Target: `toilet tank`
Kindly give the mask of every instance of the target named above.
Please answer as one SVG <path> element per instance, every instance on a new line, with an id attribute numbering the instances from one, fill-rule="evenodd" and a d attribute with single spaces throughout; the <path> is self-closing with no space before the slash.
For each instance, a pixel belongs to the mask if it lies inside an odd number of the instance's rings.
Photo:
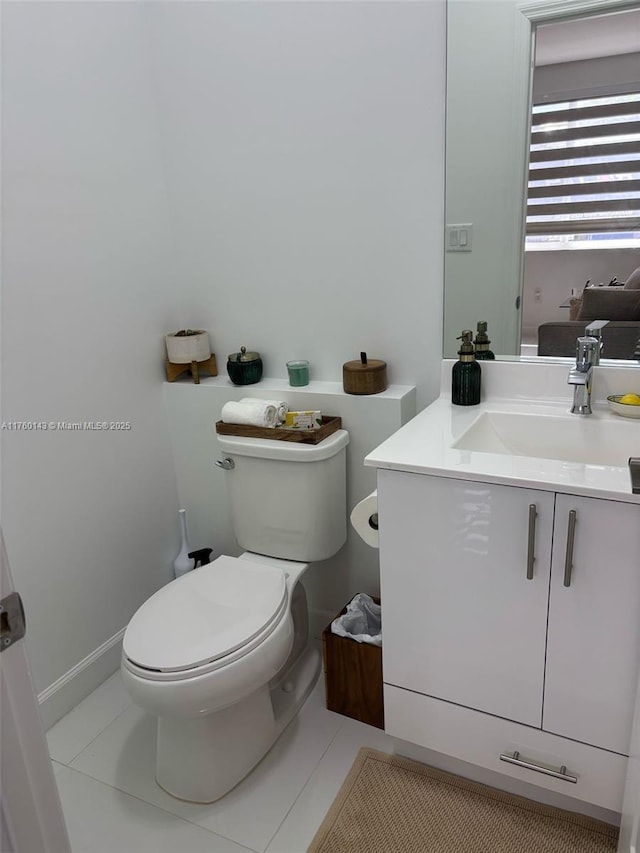
<path id="1" fill-rule="evenodd" d="M 346 541 L 347 530 L 346 483 L 346 448 L 350 439 L 347 431 L 340 429 L 316 445 L 296 442 L 217 435 L 222 457 L 233 460 L 234 468 L 225 471 L 226 484 L 235 536 L 239 545 L 250 552 L 302 562 L 324 560 L 334 555 Z"/>

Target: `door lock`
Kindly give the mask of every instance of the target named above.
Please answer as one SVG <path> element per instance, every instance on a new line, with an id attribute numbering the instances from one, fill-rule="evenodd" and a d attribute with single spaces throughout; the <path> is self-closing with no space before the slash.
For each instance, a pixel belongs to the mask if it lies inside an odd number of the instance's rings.
<path id="1" fill-rule="evenodd" d="M 19 593 L 13 592 L 0 601 L 0 652 L 24 637 L 26 630 L 26 625 L 24 609 Z"/>

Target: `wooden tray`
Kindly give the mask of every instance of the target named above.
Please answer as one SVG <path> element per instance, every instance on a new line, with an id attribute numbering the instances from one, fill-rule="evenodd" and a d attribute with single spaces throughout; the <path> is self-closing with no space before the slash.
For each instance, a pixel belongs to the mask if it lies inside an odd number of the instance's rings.
<path id="1" fill-rule="evenodd" d="M 217 434 L 294 442 L 310 444 L 317 444 L 341 428 L 341 418 L 336 416 L 322 416 L 322 426 L 315 430 L 286 429 L 281 427 L 271 428 L 258 427 L 249 425 L 232 424 L 221 421 L 216 422 L 216 430 Z"/>

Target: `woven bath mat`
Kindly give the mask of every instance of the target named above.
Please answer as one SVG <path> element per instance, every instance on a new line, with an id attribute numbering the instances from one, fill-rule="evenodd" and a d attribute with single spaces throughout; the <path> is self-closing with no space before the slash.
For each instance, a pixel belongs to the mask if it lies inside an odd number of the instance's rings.
<path id="1" fill-rule="evenodd" d="M 615 853 L 618 836 L 617 828 L 599 821 L 547 806 L 445 773 L 410 760 L 369 749 L 361 749 L 333 804 L 315 836 L 307 853 Z"/>

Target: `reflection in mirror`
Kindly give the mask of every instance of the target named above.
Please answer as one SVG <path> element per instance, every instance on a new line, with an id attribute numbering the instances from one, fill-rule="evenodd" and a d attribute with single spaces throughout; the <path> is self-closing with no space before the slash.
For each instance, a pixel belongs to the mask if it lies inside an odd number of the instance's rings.
<path id="1" fill-rule="evenodd" d="M 494 351 L 502 356 L 536 355 L 540 338 L 540 355 L 570 357 L 575 351 L 575 340 L 591 319 L 610 319 L 603 357 L 633 359 L 640 332 L 640 293 L 622 292 L 625 280 L 634 287 L 633 270 L 640 266 L 640 10 L 553 23 L 520 13 L 515 2 L 469 2 L 448 0 L 448 54 L 446 224 L 460 227 L 446 230 L 445 279 L 444 357 L 455 357 L 457 334 L 486 319 Z M 454 245 L 461 231 L 471 237 L 471 246 Z M 530 144 L 532 178 L 528 188 L 525 174 Z M 580 299 L 587 279 L 590 285 L 605 285 Z M 558 194 L 557 186 L 571 183 L 571 190 Z M 570 1 L 555 5 L 566 15 Z M 606 1 L 594 4 L 602 11 L 612 5 Z M 529 194 L 529 210 L 525 221 L 525 197 Z M 535 122 L 530 137 L 532 100 Z M 535 66 L 531 60 L 535 31 Z"/>

